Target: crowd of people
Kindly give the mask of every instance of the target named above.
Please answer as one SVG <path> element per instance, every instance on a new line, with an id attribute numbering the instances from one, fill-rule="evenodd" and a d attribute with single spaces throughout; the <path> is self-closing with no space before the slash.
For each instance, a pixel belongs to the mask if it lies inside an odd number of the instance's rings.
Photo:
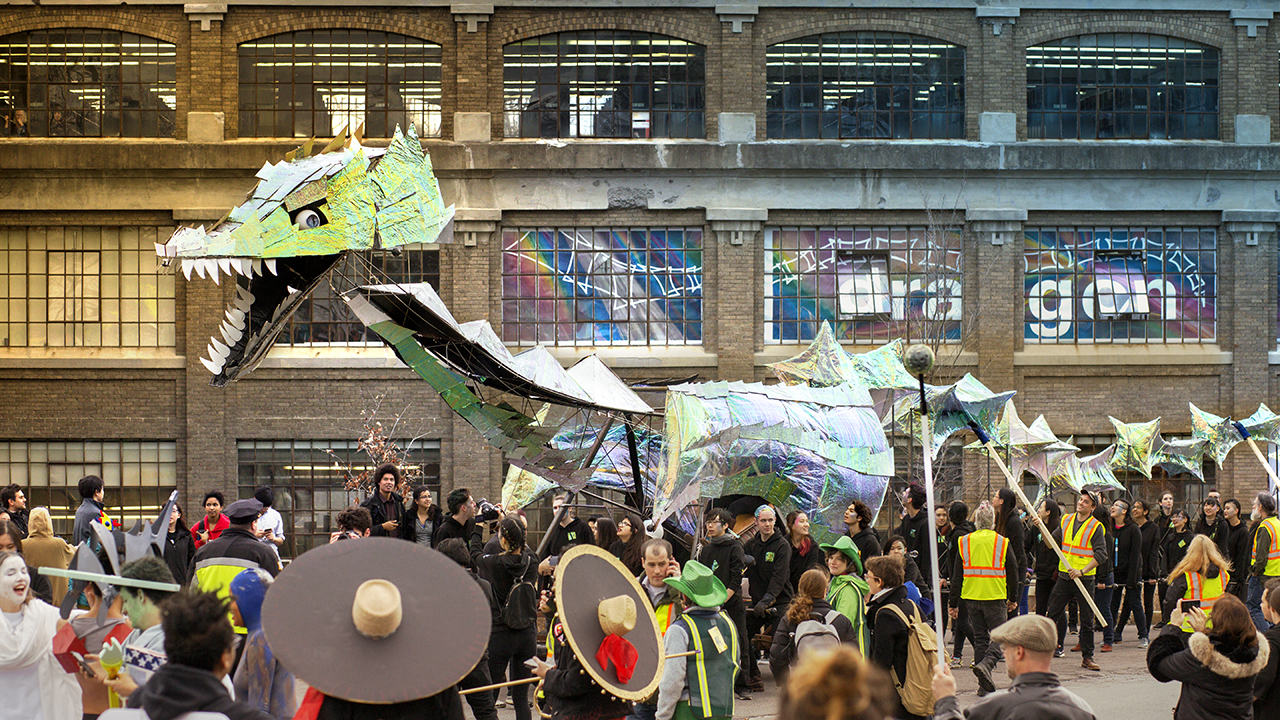
<path id="1" fill-rule="evenodd" d="M 509 702 L 518 720 L 531 720 L 536 701 L 558 718 L 671 718 L 692 708 L 703 717 L 723 717 L 764 687 L 759 663 L 768 661 L 774 681 L 783 688 L 782 715 L 800 718 L 1091 718 L 1093 711 L 1050 672 L 1051 661 L 1079 651 L 1082 668 L 1098 672 L 1094 627 L 1103 635 L 1098 654 L 1111 652 L 1132 622 L 1154 680 L 1182 683 L 1175 719 L 1280 717 L 1280 524 L 1273 495 L 1258 493 L 1246 517 L 1241 502 L 1210 492 L 1193 521 L 1168 492 L 1156 504 L 1081 491 L 1071 512 L 1049 497 L 1039 501 L 1034 519 L 1020 510 L 1014 492 L 1003 488 L 975 509 L 956 501 L 928 516 L 924 489 L 914 484 L 901 494 L 902 515 L 886 537 L 875 532 L 871 508 L 855 500 L 843 515 L 845 533 L 821 543 L 811 536 L 809 516 L 760 503 L 747 517 L 720 506 L 705 511 L 705 536 L 690 556 L 650 533 L 640 515 L 625 511 L 583 518 L 563 494 L 551 500 L 555 519 L 536 551 L 527 541 L 527 517 L 454 489 L 439 506 L 423 485 L 407 491 L 398 467 L 377 469 L 374 490 L 364 502 L 339 511 L 330 543 L 381 536 L 436 550 L 464 569 L 483 591 L 491 621 L 485 656 L 456 688 L 477 720 L 492 720 Z M 23 685 L 0 710 L 0 719 L 42 717 L 51 720 L 97 717 L 111 692 L 155 718 L 208 709 L 236 718 L 291 718 L 301 713 L 290 671 L 275 661 L 262 626 L 262 604 L 281 568 L 280 551 L 287 536 L 270 487 L 229 504 L 219 491 L 204 493 L 204 515 L 190 527 L 176 504 L 159 534 L 164 553 L 124 565 L 120 593 L 90 581 L 80 589 L 40 568 L 68 568 L 79 546 L 95 547 L 94 524 L 111 528 L 101 478 L 84 477 L 70 543 L 54 535 L 47 509 L 28 509 L 21 487 L 0 489 L 0 601 L 7 623 L 0 624 L 0 681 Z M 632 701 L 583 699 L 583 684 L 555 673 L 573 665 L 559 625 L 553 579 L 562 556 L 576 546 L 591 545 L 618 562 L 647 595 L 669 656 L 697 651 L 700 661 L 672 662 L 651 695 Z M 139 661 L 117 676 L 105 671 L 92 649 L 74 675 L 54 660 L 53 637 L 68 622 L 101 634 L 118 624 L 130 631 L 125 644 Z M 952 670 L 962 669 L 967 639 L 982 702 L 960 711 Z M 936 664 L 934 650 L 950 628 L 950 663 Z M 483 687 L 542 678 L 535 698 L 527 682 L 499 691 Z M 79 609 L 64 619 L 52 608 L 67 596 Z M 996 667 L 1002 662 L 1013 683 L 997 693 Z M 938 567 L 930 561 L 930 520 L 936 532 Z M 934 627 L 934 603 L 943 603 L 942 627 Z"/>

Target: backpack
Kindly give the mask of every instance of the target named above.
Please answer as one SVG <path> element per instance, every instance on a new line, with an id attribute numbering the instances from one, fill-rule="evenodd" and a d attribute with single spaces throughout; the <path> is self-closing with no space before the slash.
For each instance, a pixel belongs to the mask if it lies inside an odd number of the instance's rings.
<path id="1" fill-rule="evenodd" d="M 536 622 L 537 591 L 533 584 L 523 579 L 528 570 L 531 559 L 527 557 L 522 570 L 510 590 L 501 614 L 503 623 L 512 629 L 519 630 L 533 626 Z"/>
<path id="2" fill-rule="evenodd" d="M 891 668 L 891 675 L 904 709 L 910 714 L 928 716 L 933 714 L 935 701 L 932 689 L 933 666 L 936 662 L 938 645 L 936 631 L 923 622 L 918 607 L 913 603 L 913 619 L 908 619 L 902 609 L 895 605 L 886 605 L 901 618 L 908 628 L 906 678 L 900 681 L 895 670 Z"/>
<path id="3" fill-rule="evenodd" d="M 829 650 L 837 648 L 841 643 L 838 632 L 834 625 L 834 620 L 841 614 L 837 611 L 831 610 L 824 616 L 813 613 L 805 620 L 798 624 L 792 633 L 792 642 L 795 649 L 794 656 L 798 658 L 804 653 L 816 650 Z"/>

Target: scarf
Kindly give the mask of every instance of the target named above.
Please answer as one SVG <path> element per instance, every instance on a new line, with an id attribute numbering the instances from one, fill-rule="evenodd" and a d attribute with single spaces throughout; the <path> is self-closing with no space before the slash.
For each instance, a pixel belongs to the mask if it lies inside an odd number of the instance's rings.
<path id="1" fill-rule="evenodd" d="M 23 618 L 16 629 L 11 627 L 8 621 L 0 622 L 0 669 L 17 670 L 31 667 L 52 653 L 52 641 L 57 628 L 58 611 L 51 606 L 39 601 L 25 603 L 22 610 Z"/>

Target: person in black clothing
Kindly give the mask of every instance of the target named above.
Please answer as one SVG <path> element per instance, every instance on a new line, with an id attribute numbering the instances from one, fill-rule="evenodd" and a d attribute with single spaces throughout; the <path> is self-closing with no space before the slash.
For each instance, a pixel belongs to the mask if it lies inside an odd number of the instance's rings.
<path id="1" fill-rule="evenodd" d="M 772 637 L 780 615 L 788 606 L 792 593 L 789 585 L 791 552 L 791 545 L 776 528 L 776 513 L 769 505 L 761 505 L 755 512 L 757 534 L 747 542 L 744 548 L 745 555 L 755 559 L 746 572 L 752 605 L 747 616 L 747 641 L 763 632 Z M 750 651 L 753 661 L 746 665 L 747 683 L 757 692 L 764 689 L 753 647 Z"/>
<path id="2" fill-rule="evenodd" d="M 480 586 L 489 604 L 491 613 L 491 620 L 494 626 L 501 621 L 501 609 L 498 604 L 491 585 L 487 580 L 479 577 L 472 565 L 471 557 L 465 541 L 459 538 L 451 538 L 446 540 L 436 549 L 464 568 Z M 464 696 L 472 710 L 475 720 L 497 720 L 496 704 L 496 691 L 490 690 L 485 692 L 471 693 Z M 458 687 L 463 690 L 491 685 L 487 649 L 485 654 L 469 674 L 459 682 Z"/>
<path id="3" fill-rule="evenodd" d="M 434 532 L 433 545 L 437 547 L 445 540 L 452 538 L 462 539 L 468 542 L 477 525 L 475 518 L 477 507 L 468 489 L 464 488 L 457 488 L 450 492 L 446 499 L 446 504 L 449 516 L 444 518 L 436 528 Z"/>
<path id="4" fill-rule="evenodd" d="M 974 524 L 968 520 L 969 510 L 966 504 L 960 501 L 955 501 L 949 506 L 948 513 L 952 529 L 947 536 L 947 565 L 941 567 L 950 568 L 958 552 L 959 539 L 965 535 L 976 531 Z M 969 621 L 967 608 L 962 603 L 958 618 L 952 622 L 953 651 L 952 668 L 958 668 L 962 666 L 961 658 L 965 639 L 974 642 L 972 627 Z"/>
<path id="5" fill-rule="evenodd" d="M 902 559 L 891 555 L 867 559 L 865 576 L 869 587 L 866 621 L 870 636 L 871 650 L 870 659 L 885 670 L 890 672 L 896 683 L 905 683 L 908 652 L 909 627 L 890 606 L 896 607 L 908 618 L 912 618 L 916 610 L 914 604 L 908 599 L 904 579 Z M 915 720 L 922 717 L 908 713 L 900 707 L 893 717 L 899 720 Z"/>
<path id="6" fill-rule="evenodd" d="M 905 515 L 899 525 L 897 534 L 905 538 L 907 557 L 916 561 L 925 585 L 932 585 L 932 564 L 928 560 L 930 554 L 928 524 L 934 520 L 927 514 L 927 496 L 923 487 L 915 483 L 910 483 L 903 494 L 903 500 Z"/>
<path id="7" fill-rule="evenodd" d="M 1236 570 L 1248 567 L 1251 554 L 1249 525 L 1241 515 L 1242 506 L 1237 499 L 1231 498 L 1223 503 L 1223 515 L 1228 525 L 1228 534 L 1226 558 Z M 1231 576 L 1227 591 L 1236 596 L 1243 601 L 1247 600 L 1247 573 L 1235 572 Z"/>
<path id="8" fill-rule="evenodd" d="M 1037 525 L 1029 535 L 1030 547 L 1028 556 L 1033 564 L 1035 581 L 1035 613 L 1047 617 L 1049 597 L 1057 578 L 1059 558 Z M 1060 528 L 1062 512 L 1056 501 L 1051 498 L 1045 498 L 1041 503 L 1038 510 L 1040 519 L 1050 533 L 1050 537 Z"/>
<path id="9" fill-rule="evenodd" d="M 1149 520 L 1149 506 L 1146 500 L 1136 499 L 1130 510 L 1130 517 L 1134 526 L 1138 528 L 1141 540 L 1142 578 L 1142 596 L 1143 610 L 1149 627 L 1154 618 L 1152 606 L 1154 590 L 1158 581 L 1159 570 L 1158 559 L 1158 542 L 1160 531 L 1156 524 Z M 1128 621 L 1131 611 L 1127 604 L 1122 607 L 1117 620 L 1117 628 L 1123 628 Z M 1117 643 L 1120 635 L 1117 633 Z"/>
<path id="10" fill-rule="evenodd" d="M 1208 536 L 1218 547 L 1219 551 L 1225 558 L 1229 554 L 1227 546 L 1229 531 L 1228 523 L 1221 513 L 1221 502 L 1213 496 L 1206 498 L 1202 506 L 1202 512 L 1193 529 L 1194 533 Z"/>
<path id="11" fill-rule="evenodd" d="M 1172 517 L 1174 502 L 1174 497 L 1172 493 L 1167 491 L 1162 494 L 1158 509 L 1158 514 L 1151 519 L 1157 525 L 1156 557 L 1150 559 L 1153 564 L 1153 570 L 1157 579 L 1155 596 L 1161 604 L 1167 589 L 1164 552 L 1166 539 L 1173 526 Z M 1165 621 L 1162 615 L 1161 622 L 1153 626 L 1157 629 L 1163 628 Z M 1149 610 L 1148 617 L 1153 618 L 1152 614 Z"/>
<path id="12" fill-rule="evenodd" d="M 1012 575 L 1019 587 L 1014 594 L 1015 598 L 1021 597 L 1021 586 L 1026 583 L 1027 558 L 1026 553 L 1026 529 L 1018 512 L 1016 496 L 1010 488 L 1001 488 L 992 499 L 992 505 L 996 512 L 995 531 L 1008 539 L 1013 555 L 1015 571 Z M 1017 616 L 1017 608 L 1009 613 L 1009 617 Z"/>
<path id="13" fill-rule="evenodd" d="M 571 507 L 561 519 L 559 523 L 548 531 L 552 536 L 545 551 L 540 559 L 545 563 L 549 558 L 559 556 L 565 550 L 577 544 L 590 543 L 594 540 L 593 532 L 586 522 L 577 517 L 577 510 Z M 560 508 L 567 500 L 567 495 L 559 494 L 552 499 L 552 509 L 553 517 L 558 513 Z M 550 575 L 554 573 L 554 565 L 548 565 L 549 571 L 542 570 L 543 574 Z"/>
<path id="14" fill-rule="evenodd" d="M 1162 625 L 1166 624 L 1170 615 L 1169 611 L 1163 609 L 1165 601 L 1171 591 L 1167 578 L 1170 572 L 1183 560 L 1195 534 L 1188 529 L 1189 519 L 1186 512 L 1182 510 L 1175 510 L 1171 516 L 1171 531 L 1165 535 L 1161 552 L 1161 573 L 1166 579 L 1161 583 L 1162 593 L 1160 600 L 1162 607 Z M 1178 597 L 1183 593 L 1179 592 Z"/>
<path id="15" fill-rule="evenodd" d="M 932 599 L 932 586 L 924 579 L 921 571 L 916 561 L 907 554 L 905 538 L 899 535 L 894 535 L 888 539 L 886 554 L 898 556 L 903 560 L 904 570 L 904 582 L 911 582 L 923 598 Z"/>
<path id="16" fill-rule="evenodd" d="M 1254 692 L 1255 700 L 1253 710 L 1255 720 L 1264 720 L 1270 718 L 1280 718 L 1280 579 L 1271 579 L 1263 589 L 1263 599 L 1261 605 L 1265 619 L 1273 625 L 1263 633 L 1269 649 L 1268 662 L 1255 678 Z"/>
<path id="17" fill-rule="evenodd" d="M 7 486 L 0 490 L 0 511 L 7 512 L 11 523 L 19 530 L 24 540 L 28 534 L 28 524 L 29 514 L 26 497 L 21 487 L 15 483 Z"/>
<path id="18" fill-rule="evenodd" d="M 713 574 L 724 584 L 728 592 L 728 599 L 721 608 L 738 630 L 740 642 L 741 669 L 735 679 L 735 691 L 741 694 L 750 692 L 750 665 L 754 660 L 747 633 L 745 605 L 740 591 L 745 567 L 745 553 L 740 539 L 730 530 L 733 520 L 732 514 L 725 508 L 712 508 L 705 519 L 706 539 L 698 554 L 697 561 L 711 569 Z"/>
<path id="19" fill-rule="evenodd" d="M 1110 513 L 1114 532 L 1113 538 L 1114 574 L 1115 586 L 1111 601 L 1111 616 L 1115 619 L 1113 637 L 1113 642 L 1121 643 L 1124 624 L 1121 620 L 1120 610 L 1123 603 L 1126 616 L 1132 610 L 1139 634 L 1140 642 L 1144 647 L 1147 643 L 1149 632 L 1148 620 L 1141 602 L 1141 591 L 1144 568 L 1142 552 L 1142 534 L 1138 527 L 1131 521 L 1129 504 L 1123 500 L 1116 500 L 1112 505 Z"/>
<path id="20" fill-rule="evenodd" d="M 232 670 L 235 657 L 235 636 L 227 612 L 228 602 L 211 593 L 185 590 L 171 596 L 165 603 L 161 614 L 166 662 L 158 668 L 145 685 L 129 695 L 126 702 L 128 708 L 142 708 L 150 718 L 175 718 L 190 712 L 220 712 L 232 720 L 274 720 L 271 715 L 231 698 L 221 680 Z"/>
<path id="21" fill-rule="evenodd" d="M 168 524 L 168 530 L 164 546 L 164 559 L 178 585 L 186 585 L 190 578 L 189 571 L 195 552 L 194 541 L 190 531 L 183 520 L 184 513 L 179 505 L 175 502 Z"/>
<path id="22" fill-rule="evenodd" d="M 868 559 L 882 554 L 882 547 L 878 537 L 871 527 L 873 518 L 869 506 L 858 500 L 854 500 L 846 509 L 843 519 L 847 527 L 847 534 L 852 540 L 864 563 Z"/>
<path id="23" fill-rule="evenodd" d="M 643 522 L 638 514 L 627 512 L 617 524 L 618 540 L 608 550 L 617 557 L 633 576 L 638 578 L 644 574 L 642 549 L 644 544 L 648 539 Z"/>
<path id="24" fill-rule="evenodd" d="M 439 527 L 443 520 L 443 514 L 439 506 L 432 502 L 431 491 L 426 485 L 417 485 L 412 492 L 412 505 L 402 516 L 397 535 L 402 539 L 431 547 L 433 547 L 435 529 Z M 463 540 L 464 547 L 466 540 L 462 538 L 454 538 Z"/>
<path id="25" fill-rule="evenodd" d="M 789 588 L 793 595 L 797 590 L 801 576 L 809 569 L 825 567 L 823 551 L 810 535 L 808 514 L 797 511 L 792 511 L 786 515 L 786 526 L 791 549 L 791 557 L 789 569 Z"/>
<path id="26" fill-rule="evenodd" d="M 538 566 L 535 555 L 526 551 L 524 528 L 515 517 L 503 517 L 497 526 L 503 553 L 498 555 L 483 555 L 483 529 L 472 522 L 469 547 L 473 565 L 480 576 L 489 579 L 497 606 L 505 610 L 512 588 L 522 582 L 536 583 Z M 490 679 L 494 682 L 530 678 L 530 670 L 524 663 L 535 656 L 536 649 L 536 623 L 520 629 L 511 627 L 500 616 L 492 625 L 488 650 Z M 511 696 L 517 720 L 532 720 L 527 696 L 529 685 L 523 684 L 511 687 Z M 533 617 L 537 608 L 524 608 L 524 617 Z"/>
<path id="27" fill-rule="evenodd" d="M 371 530 L 373 536 L 398 537 L 400 522 L 404 513 L 404 499 L 394 491 L 403 481 L 399 470 L 394 464 L 386 464 L 377 468 L 373 476 L 376 480 L 376 490 L 363 504 L 370 512 L 373 523 Z"/>

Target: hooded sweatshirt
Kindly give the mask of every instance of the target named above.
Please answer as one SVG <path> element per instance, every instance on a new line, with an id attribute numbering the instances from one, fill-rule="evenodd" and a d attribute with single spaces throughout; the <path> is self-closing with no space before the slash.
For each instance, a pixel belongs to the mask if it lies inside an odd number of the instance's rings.
<path id="1" fill-rule="evenodd" d="M 865 656 L 869 650 L 869 634 L 865 620 L 865 599 L 869 593 L 869 585 L 861 578 L 851 573 L 831 578 L 826 601 L 849 620 L 853 626 L 858 650 Z"/>
<path id="2" fill-rule="evenodd" d="M 222 713 L 232 720 L 274 720 L 271 715 L 233 700 L 222 683 L 212 672 L 174 663 L 167 663 L 159 668 L 145 686 L 131 694 L 127 700 L 127 707 L 143 709 L 151 720 L 172 720 L 184 714 L 197 711 Z"/>
<path id="3" fill-rule="evenodd" d="M 728 531 L 721 535 L 713 538 L 709 537 L 703 545 L 697 560 L 711 569 L 713 573 L 733 595 L 725 605 L 730 605 L 741 602 L 741 582 L 745 566 L 745 557 L 742 543 L 737 536 Z"/>
<path id="4" fill-rule="evenodd" d="M 66 570 L 74 554 L 74 548 L 59 537 L 53 535 L 49 512 L 44 508 L 36 508 L 30 518 L 30 535 L 22 543 L 23 555 L 28 565 L 36 569 L 48 567 Z M 52 599 L 51 604 L 59 607 L 67 589 L 67 582 L 59 577 L 59 581 L 51 583 Z"/>

